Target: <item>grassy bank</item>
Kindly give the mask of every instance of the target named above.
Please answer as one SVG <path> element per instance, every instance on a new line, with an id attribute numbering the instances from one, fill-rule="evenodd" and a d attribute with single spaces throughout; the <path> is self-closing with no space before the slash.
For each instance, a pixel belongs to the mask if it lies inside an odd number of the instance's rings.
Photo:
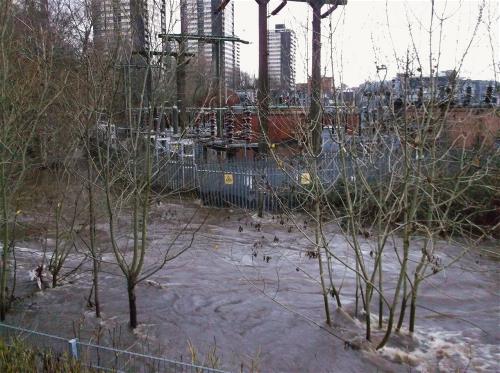
<path id="1" fill-rule="evenodd" d="M 4 340 L 0 340 L 0 372 L 7 373 L 16 373 L 20 372 L 27 373 L 36 372 L 59 373 L 89 373 L 97 371 L 86 367 L 79 361 L 75 360 L 64 354 L 55 353 L 49 350 L 40 351 L 29 346 L 18 340 L 13 342 L 11 345 L 7 345 Z"/>

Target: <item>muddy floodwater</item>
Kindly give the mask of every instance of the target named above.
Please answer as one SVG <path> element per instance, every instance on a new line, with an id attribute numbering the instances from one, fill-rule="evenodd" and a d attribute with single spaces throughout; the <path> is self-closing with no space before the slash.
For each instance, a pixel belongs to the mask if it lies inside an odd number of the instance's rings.
<path id="1" fill-rule="evenodd" d="M 86 262 L 77 273 L 70 276 L 57 288 L 38 291 L 28 274 L 43 258 L 38 240 L 19 242 L 17 251 L 19 292 L 22 296 L 8 316 L 7 322 L 65 337 L 73 337 L 76 331 L 80 339 L 96 341 L 96 331 L 100 329 L 99 343 L 113 343 L 136 350 L 160 353 L 167 358 L 191 361 L 189 343 L 198 350 L 199 362 L 203 362 L 214 347 L 222 370 L 238 371 L 283 372 L 456 372 L 500 372 L 500 331 L 499 262 L 487 252 L 499 252 L 493 243 L 484 243 L 488 251 L 472 250 L 452 266 L 430 278 L 422 285 L 417 318 L 416 332 L 412 338 L 403 330 L 382 351 L 345 349 L 344 340 L 362 340 L 364 329 L 360 321 L 353 319 L 355 279 L 353 272 L 334 263 L 334 281 L 340 285 L 345 310 L 337 310 L 331 300 L 334 327 L 329 331 L 325 321 L 316 260 L 305 255 L 310 243 L 304 233 L 313 236 L 313 227 L 302 217 L 297 218 L 301 231 L 291 222 L 271 214 L 260 220 L 248 212 L 204 208 L 194 203 L 170 202 L 157 206 L 151 221 L 149 253 L 146 259 L 146 268 L 153 268 L 178 232 L 196 215 L 189 226 L 172 247 L 172 253 L 186 246 L 200 223 L 205 222 L 195 235 L 190 249 L 137 287 L 139 328 L 132 334 L 127 327 L 128 307 L 125 282 L 106 244 L 106 224 L 99 224 L 99 238 L 104 249 L 100 288 L 103 318 L 97 321 L 87 303 L 91 282 L 90 262 Z M 349 263 L 354 264 L 353 258 L 342 236 L 333 225 L 329 229 L 330 248 Z M 442 242 L 438 251 L 443 262 L 448 263 L 461 250 Z M 384 271 L 389 280 L 397 274 L 397 258 L 388 252 Z M 69 256 L 65 270 L 70 269 L 84 257 L 83 250 Z M 363 237 L 362 247 L 368 261 L 374 242 Z M 131 237 L 126 231 L 120 239 L 125 246 Z M 415 249 L 409 261 L 418 259 L 420 251 Z M 381 338 L 375 327 L 375 338 Z"/>

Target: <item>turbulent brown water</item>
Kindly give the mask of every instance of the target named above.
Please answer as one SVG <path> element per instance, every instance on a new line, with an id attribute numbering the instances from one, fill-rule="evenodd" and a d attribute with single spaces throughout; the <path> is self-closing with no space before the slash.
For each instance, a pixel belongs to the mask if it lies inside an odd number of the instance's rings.
<path id="1" fill-rule="evenodd" d="M 104 330 L 100 342 L 109 343 L 111 339 L 125 346 L 157 353 L 159 347 L 164 357 L 190 361 L 188 341 L 199 350 L 200 361 L 215 345 L 221 368 L 232 371 L 249 371 L 252 365 L 262 372 L 319 372 L 430 371 L 500 371 L 499 324 L 500 308 L 498 262 L 477 251 L 467 253 L 459 262 L 430 278 L 422 287 L 415 335 L 411 337 L 403 332 L 395 337 L 388 346 L 380 351 L 346 349 L 342 339 L 360 341 L 364 333 L 361 322 L 350 317 L 354 308 L 355 275 L 337 263 L 334 268 L 334 276 L 341 289 L 345 312 L 333 309 L 333 336 L 325 327 L 322 299 L 318 280 L 317 261 L 306 256 L 304 251 L 310 244 L 305 236 L 295 227 L 289 232 L 292 223 L 270 215 L 261 221 L 245 212 L 200 208 L 195 204 L 169 203 L 157 208 L 151 224 L 151 249 L 146 265 L 151 266 L 157 262 L 175 234 L 198 208 L 197 215 L 190 227 L 191 233 L 207 215 L 206 222 L 196 235 L 192 247 L 152 277 L 150 281 L 141 283 L 137 288 L 140 328 L 133 334 L 127 330 L 128 308 L 125 283 L 109 252 L 105 254 L 101 277 L 101 293 L 103 320 L 99 323 L 86 306 L 91 280 L 90 265 L 85 265 L 82 272 L 57 288 L 35 293 L 18 302 L 8 317 L 7 322 L 72 338 L 75 330 L 80 330 L 80 339 L 95 339 L 97 326 Z M 35 284 L 28 279 L 28 273 L 42 257 L 37 243 L 28 241 L 19 244 L 17 255 L 19 266 L 19 289 L 25 296 L 35 291 Z M 341 257 L 353 265 L 353 259 L 343 238 L 332 226 L 329 235 L 330 247 Z M 397 259 L 388 252 L 385 266 L 386 278 L 396 277 Z M 442 243 L 438 252 L 444 262 L 457 255 L 460 250 Z M 174 247 L 174 251 L 183 247 L 191 238 L 190 234 L 183 234 Z M 367 261 L 374 243 L 365 238 L 363 248 Z M 301 217 L 299 227 L 312 237 L 312 230 Z M 82 255 L 75 253 L 66 264 L 68 268 L 78 262 Z M 102 225 L 100 235 L 105 238 L 106 225 Z M 411 259 L 417 259 L 420 251 L 416 249 Z M 123 245 L 131 237 L 123 237 Z M 258 223 L 263 226 L 260 230 L 254 226 Z M 381 337 L 375 329 L 375 338 Z"/>

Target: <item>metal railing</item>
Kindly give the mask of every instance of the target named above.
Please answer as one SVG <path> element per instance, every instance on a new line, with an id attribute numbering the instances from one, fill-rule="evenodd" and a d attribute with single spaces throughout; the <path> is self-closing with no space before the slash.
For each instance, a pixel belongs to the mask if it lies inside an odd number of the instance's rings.
<path id="1" fill-rule="evenodd" d="M 81 361 L 84 365 L 101 371 L 124 372 L 134 372 L 147 373 L 151 372 L 166 373 L 228 373 L 221 370 L 206 367 L 139 353 L 102 346 L 80 341 L 76 338 L 68 339 L 45 333 L 11 325 L 0 323 L 0 337 L 6 344 L 10 345 L 16 340 L 20 341 L 33 349 L 40 351 L 49 351 L 59 356 L 66 356 Z"/>
<path id="2" fill-rule="evenodd" d="M 171 192 L 192 191 L 197 193 L 205 205 L 217 207 L 236 207 L 248 209 L 257 209 L 260 200 L 264 210 L 273 212 L 302 206 L 307 199 L 309 189 L 314 181 L 319 181 L 325 195 L 345 182 L 356 183 L 362 175 L 365 183 L 380 183 L 391 174 L 402 176 L 399 171 L 403 169 L 403 159 L 396 149 L 392 154 L 379 153 L 375 155 L 365 155 L 357 157 L 348 156 L 342 161 L 337 153 L 327 153 L 315 160 L 304 157 L 289 158 L 283 161 L 270 158 L 257 160 L 225 160 L 217 163 L 197 160 L 192 162 L 159 159 L 156 165 L 154 184 Z M 432 159 L 427 156 L 421 166 L 422 173 L 434 162 L 451 175 L 460 171 L 467 162 L 461 158 L 471 156 L 465 152 L 448 150 L 444 156 Z"/>
<path id="3" fill-rule="evenodd" d="M 287 208 L 292 209 L 297 207 L 303 203 L 307 190 L 311 183 L 311 173 L 316 173 L 318 179 L 326 190 L 331 190 L 339 180 L 343 169 L 337 157 L 329 156 L 319 159 L 314 165 L 303 158 L 292 159 L 285 163 L 273 159 L 259 160 L 248 160 L 226 161 L 218 163 L 209 163 L 205 162 L 189 163 L 169 160 L 158 164 L 154 184 L 172 191 L 196 191 L 205 205 L 220 207 L 238 207 L 248 209 L 256 209 L 259 199 L 263 204 L 263 208 L 268 211 L 278 211 Z M 345 167 L 350 178 L 358 172 L 362 172 L 369 179 L 379 178 L 381 172 L 388 172 L 389 167 L 385 158 L 380 158 L 373 162 L 363 162 L 347 160 Z"/>

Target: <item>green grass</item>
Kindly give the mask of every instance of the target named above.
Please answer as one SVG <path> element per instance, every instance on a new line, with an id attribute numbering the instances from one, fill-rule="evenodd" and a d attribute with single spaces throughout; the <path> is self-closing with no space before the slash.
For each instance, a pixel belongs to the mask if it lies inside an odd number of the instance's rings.
<path id="1" fill-rule="evenodd" d="M 15 340 L 8 346 L 4 341 L 0 340 L 0 372 L 5 373 L 16 373 L 20 372 L 27 373 L 35 372 L 58 373 L 89 373 L 97 371 L 83 366 L 81 362 L 71 358 L 66 354 L 58 354 L 48 350 L 40 351 L 28 346 L 21 341 Z"/>

